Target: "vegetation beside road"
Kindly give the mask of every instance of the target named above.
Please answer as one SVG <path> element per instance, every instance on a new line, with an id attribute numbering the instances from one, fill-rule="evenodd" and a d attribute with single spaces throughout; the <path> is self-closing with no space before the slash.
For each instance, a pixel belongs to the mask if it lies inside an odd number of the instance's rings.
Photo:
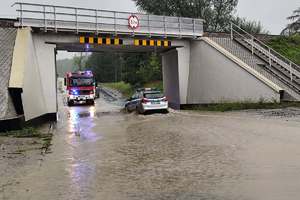
<path id="1" fill-rule="evenodd" d="M 127 98 L 131 96 L 133 92 L 133 90 L 132 86 L 128 83 L 126 83 L 122 81 L 123 82 L 109 83 L 102 83 L 102 86 L 116 90 L 120 92 L 123 96 Z"/>
<path id="2" fill-rule="evenodd" d="M 105 87 L 107 87 L 118 91 L 121 92 L 124 97 L 128 98 L 133 95 L 134 92 L 136 88 L 130 84 L 122 81 L 123 82 L 109 83 L 103 83 L 102 85 Z M 152 81 L 154 82 L 149 82 L 144 84 L 142 87 L 143 88 L 156 88 L 162 91 L 163 91 L 163 82 L 161 81 Z"/>
<path id="3" fill-rule="evenodd" d="M 173 0 L 166 1 L 156 0 L 133 0 L 138 8 L 138 9 L 150 14 L 168 16 L 173 16 L 188 17 L 195 18 L 204 19 L 204 27 L 206 32 L 230 32 L 230 22 L 233 22 L 240 26 L 248 32 L 253 33 L 268 33 L 262 26 L 260 22 L 250 20 L 246 18 L 237 16 L 236 17 L 235 13 L 239 0 L 199 0 L 187 0 L 183 1 Z"/>
<path id="4" fill-rule="evenodd" d="M 45 133 L 37 128 L 33 127 L 26 127 L 20 130 L 10 131 L 4 132 L 0 132 L 0 137 L 21 138 L 34 138 L 40 140 L 41 146 L 41 148 L 39 148 L 45 152 L 47 152 L 48 151 L 50 146 L 51 146 L 51 142 L 52 140 L 53 134 L 48 132 L 46 133 Z"/>
<path id="5" fill-rule="evenodd" d="M 231 111 L 247 110 L 260 109 L 278 109 L 291 107 L 295 107 L 300 108 L 300 103 L 298 102 L 290 102 L 274 103 L 270 103 L 260 102 L 256 103 L 248 102 L 237 102 L 233 103 L 221 103 L 217 104 L 199 105 L 193 105 L 185 107 L 184 110 L 206 111 L 226 112 Z"/>
<path id="6" fill-rule="evenodd" d="M 155 88 L 161 91 L 165 90 L 163 88 L 163 81 L 152 81 L 154 82 L 149 82 L 143 85 L 145 86 L 142 87 L 147 88 Z"/>
<path id="7" fill-rule="evenodd" d="M 270 46 L 281 54 L 285 56 L 297 64 L 300 65 L 300 34 L 294 34 L 296 35 L 287 36 L 289 37 L 285 36 L 276 37 L 268 42 L 268 43 Z"/>

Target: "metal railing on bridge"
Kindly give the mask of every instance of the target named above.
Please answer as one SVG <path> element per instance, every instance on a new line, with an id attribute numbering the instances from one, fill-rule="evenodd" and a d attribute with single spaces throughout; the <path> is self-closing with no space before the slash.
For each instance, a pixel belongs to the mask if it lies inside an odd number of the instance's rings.
<path id="1" fill-rule="evenodd" d="M 257 51 L 258 51 L 267 57 L 270 67 L 273 63 L 277 63 L 290 73 L 290 80 L 293 81 L 293 76 L 299 77 L 300 79 L 300 66 L 299 66 L 295 63 L 267 45 L 252 35 L 244 30 L 240 27 L 232 23 L 231 24 L 231 39 L 235 39 L 239 40 L 240 39 L 245 43 L 251 47 L 252 54 L 254 54 L 256 50 Z"/>
<path id="2" fill-rule="evenodd" d="M 113 34 L 125 34 L 147 36 L 172 37 L 195 38 L 203 35 L 203 24 L 204 20 L 191 18 L 175 17 L 152 15 L 139 13 L 121 12 L 104 10 L 51 5 L 18 2 L 12 5 L 14 6 L 18 6 L 17 11 L 19 16 L 18 21 L 15 25 L 19 27 L 23 27 L 26 26 L 43 29 L 45 32 L 50 31 L 73 31 L 77 33 L 93 33 L 98 34 L 102 33 Z M 137 24 L 137 26 L 133 28 L 129 26 L 129 18 L 134 16 Z"/>

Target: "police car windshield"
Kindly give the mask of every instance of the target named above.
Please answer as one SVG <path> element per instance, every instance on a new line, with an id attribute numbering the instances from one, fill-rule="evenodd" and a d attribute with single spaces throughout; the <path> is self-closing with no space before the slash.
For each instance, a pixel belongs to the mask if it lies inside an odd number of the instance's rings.
<path id="1" fill-rule="evenodd" d="M 148 99 L 159 99 L 164 97 L 164 95 L 160 92 L 151 92 L 147 93 L 144 93 L 144 97 Z"/>
<path id="2" fill-rule="evenodd" d="M 94 81 L 93 78 L 72 78 L 70 81 L 70 86 L 76 87 L 79 86 L 92 86 L 94 85 Z"/>

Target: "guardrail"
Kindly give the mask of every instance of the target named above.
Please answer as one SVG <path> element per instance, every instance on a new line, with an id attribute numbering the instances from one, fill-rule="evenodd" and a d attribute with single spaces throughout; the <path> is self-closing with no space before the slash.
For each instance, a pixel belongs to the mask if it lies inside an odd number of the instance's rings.
<path id="1" fill-rule="evenodd" d="M 16 25 L 21 27 L 26 26 L 41 28 L 46 32 L 49 31 L 75 31 L 76 33 L 83 32 L 92 32 L 96 34 L 102 33 L 119 34 L 146 35 L 150 37 L 152 36 L 175 37 L 184 37 L 195 38 L 203 35 L 203 24 L 204 20 L 200 19 L 152 15 L 137 13 L 121 12 L 95 9 L 81 8 L 65 6 L 60 6 L 41 4 L 27 3 L 17 2 L 11 6 L 18 6 L 17 11 L 19 16 Z M 139 26 L 135 29 L 130 28 L 128 22 L 130 16 L 136 16 L 139 21 Z"/>
<path id="2" fill-rule="evenodd" d="M 244 30 L 240 27 L 232 23 L 231 24 L 231 39 L 233 39 L 237 36 L 242 39 L 250 45 L 252 50 L 252 54 L 254 54 L 254 50 L 256 49 L 268 57 L 270 67 L 271 65 L 272 67 L 272 62 L 277 63 L 289 71 L 290 75 L 290 80 L 293 81 L 293 75 L 294 75 L 300 78 L 300 66 L 299 66 L 284 56 L 267 45 L 249 33 Z"/>

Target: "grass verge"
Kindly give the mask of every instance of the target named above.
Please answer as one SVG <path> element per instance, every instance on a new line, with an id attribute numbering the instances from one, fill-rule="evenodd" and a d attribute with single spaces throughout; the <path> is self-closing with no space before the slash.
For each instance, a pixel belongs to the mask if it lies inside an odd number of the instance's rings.
<path id="1" fill-rule="evenodd" d="M 49 151 L 49 147 L 52 145 L 51 143 L 53 135 L 52 133 L 44 133 L 40 132 L 37 128 L 33 127 L 26 127 L 22 129 L 14 131 L 0 132 L 0 136 L 5 137 L 24 138 L 35 138 L 41 140 L 41 151 L 42 149 L 45 153 Z"/>
<path id="2" fill-rule="evenodd" d="M 20 130 L 13 131 L 9 131 L 1 133 L 0 132 L 0 136 L 6 136 L 20 138 L 40 138 L 42 135 L 43 134 L 36 129 L 37 128 L 31 127 L 26 127 Z"/>
<path id="3" fill-rule="evenodd" d="M 161 81 L 156 81 L 152 82 L 144 84 L 144 88 L 155 88 L 161 90 L 159 91 L 163 91 L 163 82 Z"/>
<path id="4" fill-rule="evenodd" d="M 198 105 L 194 105 L 186 106 L 182 109 L 185 110 L 206 111 L 226 112 L 231 111 L 245 110 L 256 109 L 276 109 L 292 107 L 296 107 L 300 108 L 300 103 L 298 102 L 292 102 L 272 103 L 259 103 L 241 102 L 237 102 L 235 103 L 224 103 L 216 104 Z"/>
<path id="5" fill-rule="evenodd" d="M 115 83 L 102 83 L 103 86 L 109 88 L 116 90 L 120 92 L 121 92 L 124 97 L 128 98 L 134 94 L 135 89 L 131 84 L 123 82 L 117 82 Z M 161 81 L 152 81 L 154 82 L 147 83 L 142 86 L 145 88 L 156 88 L 162 91 L 163 91 L 163 82 Z"/>
<path id="6" fill-rule="evenodd" d="M 118 91 L 121 92 L 124 97 L 130 97 L 133 93 L 134 91 L 132 87 L 129 83 L 121 82 L 118 82 L 114 83 L 103 83 L 102 85 L 105 87 L 113 89 Z"/>
<path id="7" fill-rule="evenodd" d="M 296 34 L 288 37 L 284 36 L 276 37 L 268 42 L 268 46 L 269 45 L 274 49 L 294 62 L 299 65 L 300 65 L 300 34 Z"/>

